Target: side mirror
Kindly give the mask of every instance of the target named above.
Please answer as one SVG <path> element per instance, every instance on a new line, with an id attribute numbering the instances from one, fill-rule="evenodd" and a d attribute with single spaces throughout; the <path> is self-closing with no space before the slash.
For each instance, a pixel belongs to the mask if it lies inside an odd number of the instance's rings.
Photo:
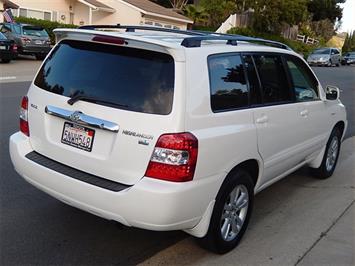
<path id="1" fill-rule="evenodd" d="M 334 86 L 332 86 L 328 85 L 326 88 L 326 99 L 329 100 L 338 100 L 340 95 L 340 91 L 338 87 Z"/>

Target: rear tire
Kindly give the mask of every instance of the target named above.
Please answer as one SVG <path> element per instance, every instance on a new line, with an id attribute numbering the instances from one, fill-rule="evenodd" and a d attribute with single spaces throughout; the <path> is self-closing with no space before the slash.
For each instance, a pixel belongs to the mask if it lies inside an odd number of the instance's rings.
<path id="1" fill-rule="evenodd" d="M 339 155 L 341 143 L 341 138 L 342 134 L 339 128 L 334 128 L 332 132 L 326 145 L 326 147 L 322 162 L 319 168 L 311 168 L 311 171 L 312 175 L 319 179 L 325 179 L 331 177 L 336 167 L 337 162 Z"/>
<path id="2" fill-rule="evenodd" d="M 254 193 L 254 185 L 250 174 L 242 169 L 237 169 L 230 174 L 224 182 L 218 193 L 212 215 L 208 231 L 205 237 L 198 240 L 200 245 L 204 248 L 219 254 L 224 254 L 235 248 L 239 243 L 243 236 L 247 228 L 253 207 Z"/>
<path id="3" fill-rule="evenodd" d="M 12 59 L 1 59 L 2 63 L 9 63 L 11 60 Z"/>

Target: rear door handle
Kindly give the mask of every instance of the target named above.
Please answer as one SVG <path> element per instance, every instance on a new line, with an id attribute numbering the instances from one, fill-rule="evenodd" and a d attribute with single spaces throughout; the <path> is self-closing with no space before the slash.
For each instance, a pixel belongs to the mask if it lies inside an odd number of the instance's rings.
<path id="1" fill-rule="evenodd" d="M 301 116 L 306 117 L 309 113 L 310 112 L 306 109 L 300 112 L 300 114 Z"/>
<path id="2" fill-rule="evenodd" d="M 264 123 L 268 122 L 268 117 L 265 115 L 262 116 L 256 119 L 256 123 L 260 124 L 264 124 Z"/>

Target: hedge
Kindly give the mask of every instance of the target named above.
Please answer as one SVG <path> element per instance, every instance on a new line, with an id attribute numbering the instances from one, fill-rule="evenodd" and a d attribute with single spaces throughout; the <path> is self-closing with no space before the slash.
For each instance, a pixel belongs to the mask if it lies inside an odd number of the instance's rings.
<path id="1" fill-rule="evenodd" d="M 18 23 L 31 24 L 31 25 L 40 26 L 44 28 L 46 30 L 50 37 L 52 43 L 54 44 L 55 42 L 55 37 L 53 31 L 54 29 L 59 28 L 77 28 L 78 26 L 71 24 L 65 24 L 57 22 L 32 18 L 22 17 L 15 17 L 15 21 Z"/>

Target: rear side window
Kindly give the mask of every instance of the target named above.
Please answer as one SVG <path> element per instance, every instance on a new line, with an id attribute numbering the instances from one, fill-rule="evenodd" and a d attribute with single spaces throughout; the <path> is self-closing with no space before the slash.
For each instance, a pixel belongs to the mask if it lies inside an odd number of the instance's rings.
<path id="1" fill-rule="evenodd" d="M 35 80 L 35 85 L 47 91 L 69 97 L 80 94 L 99 99 L 101 104 L 133 111 L 148 113 L 165 115 L 170 113 L 172 109 L 174 88 L 174 60 L 170 55 L 152 51 L 87 42 L 65 40 L 60 43 L 50 55 L 40 70 Z"/>
<path id="2" fill-rule="evenodd" d="M 255 63 L 259 76 L 262 88 L 262 95 L 263 103 L 267 104 L 276 103 L 288 102 L 294 100 L 290 90 L 287 78 L 281 57 L 278 55 L 255 55 L 253 56 Z"/>
<path id="3" fill-rule="evenodd" d="M 241 108 L 248 106 L 248 92 L 244 70 L 244 67 L 240 55 L 214 55 L 209 57 L 208 63 L 209 69 L 210 81 L 211 103 L 211 107 L 213 111 L 220 111 Z"/>
<path id="4" fill-rule="evenodd" d="M 319 99 L 318 94 L 318 82 L 307 66 L 299 59 L 295 57 L 287 57 L 287 65 L 292 79 L 292 83 L 296 98 L 297 101 L 310 101 Z"/>

